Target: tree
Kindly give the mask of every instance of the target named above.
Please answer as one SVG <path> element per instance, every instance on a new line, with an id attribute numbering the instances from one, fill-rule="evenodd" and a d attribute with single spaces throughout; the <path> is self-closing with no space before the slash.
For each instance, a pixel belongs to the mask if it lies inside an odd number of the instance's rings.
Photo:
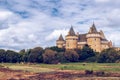
<path id="1" fill-rule="evenodd" d="M 71 62 L 77 62 L 79 58 L 79 55 L 75 52 L 77 51 L 71 50 L 67 50 L 64 54 L 66 61 Z"/>
<path id="2" fill-rule="evenodd" d="M 4 49 L 0 49 L 0 62 L 5 62 L 5 58 L 6 52 Z"/>
<path id="3" fill-rule="evenodd" d="M 21 55 L 20 60 L 22 62 L 24 62 L 24 57 L 26 52 L 25 49 L 23 49 L 19 51 L 20 57 Z"/>
<path id="4" fill-rule="evenodd" d="M 120 59 L 119 56 L 119 55 L 116 50 L 112 49 L 114 48 L 108 48 L 110 49 L 103 50 L 100 54 L 98 58 L 98 62 L 101 63 L 111 63 L 115 62 Z"/>
<path id="5" fill-rule="evenodd" d="M 118 52 L 117 50 L 118 58 L 118 60 L 117 58 L 116 63 L 120 63 L 120 49 Z"/>
<path id="6" fill-rule="evenodd" d="M 91 57 L 95 56 L 95 52 L 92 50 L 94 49 L 92 49 L 87 45 L 85 45 L 81 51 L 80 55 L 79 53 L 80 58 L 78 58 L 82 61 L 86 61 L 86 59 Z"/>
<path id="7" fill-rule="evenodd" d="M 46 49 L 43 55 L 43 62 L 49 64 L 58 63 L 57 56 L 57 52 L 49 49 Z"/>
<path id="8" fill-rule="evenodd" d="M 31 52 L 31 49 L 26 49 L 28 50 L 23 49 L 22 51 L 21 49 L 19 53 L 21 57 L 20 60 L 23 62 L 28 62 L 28 60 L 29 62 L 28 57 Z"/>
<path id="9" fill-rule="evenodd" d="M 53 47 L 49 47 L 45 49 L 50 49 L 57 52 L 65 52 L 65 48 L 59 48 L 56 46 L 51 46 Z"/>
<path id="10" fill-rule="evenodd" d="M 20 54 L 19 54 L 16 52 L 11 50 L 7 50 L 6 53 L 6 62 L 14 63 L 19 62 L 20 62 Z"/>
<path id="11" fill-rule="evenodd" d="M 40 63 L 43 62 L 43 57 L 42 56 L 43 52 L 43 48 L 41 47 L 37 47 L 33 49 L 32 48 L 29 55 L 28 56 L 28 61 L 30 62 L 34 62 L 32 63 L 36 62 Z"/>
<path id="12" fill-rule="evenodd" d="M 62 63 L 66 62 L 65 55 L 64 57 L 64 52 L 58 52 L 57 55 L 57 60 L 61 63 Z"/>
<path id="13" fill-rule="evenodd" d="M 82 52 L 82 49 L 75 49 L 75 50 L 79 56 L 79 60 L 80 60 Z"/>

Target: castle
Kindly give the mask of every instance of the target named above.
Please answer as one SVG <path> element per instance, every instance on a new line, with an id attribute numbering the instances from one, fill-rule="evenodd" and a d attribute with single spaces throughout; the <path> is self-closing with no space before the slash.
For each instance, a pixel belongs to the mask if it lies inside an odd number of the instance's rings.
<path id="1" fill-rule="evenodd" d="M 75 33 L 73 28 L 72 25 L 68 33 L 65 37 L 65 41 L 62 35 L 60 35 L 60 36 L 56 42 L 56 44 L 58 48 L 73 49 L 81 49 L 85 46 L 83 45 L 87 45 L 85 44 L 89 45 L 94 51 L 98 52 L 102 52 L 101 51 L 108 48 L 112 48 L 113 46 L 112 47 L 112 42 L 107 40 L 105 37 L 105 36 L 102 30 L 98 31 L 97 30 L 94 23 L 93 23 L 88 32 L 89 33 L 82 34 L 76 33 L 78 34 Z"/>

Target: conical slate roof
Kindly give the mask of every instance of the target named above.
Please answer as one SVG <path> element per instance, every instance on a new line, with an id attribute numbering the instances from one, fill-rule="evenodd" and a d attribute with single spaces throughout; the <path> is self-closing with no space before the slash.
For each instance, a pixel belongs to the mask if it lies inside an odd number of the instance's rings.
<path id="1" fill-rule="evenodd" d="M 89 33 L 97 33 L 97 30 L 94 23 L 93 24 L 91 28 L 90 27 Z"/>
<path id="2" fill-rule="evenodd" d="M 76 35 L 74 31 L 72 25 L 69 31 L 69 34 L 67 35 L 74 36 Z"/>
<path id="3" fill-rule="evenodd" d="M 102 39 L 100 40 L 104 41 L 108 41 L 105 37 L 105 36 L 102 30 L 100 30 L 100 34 L 102 37 Z"/>
<path id="4" fill-rule="evenodd" d="M 103 39 L 104 38 L 105 40 L 105 38 L 104 34 L 102 30 L 100 30 L 100 33 Z"/>
<path id="5" fill-rule="evenodd" d="M 58 39 L 60 41 L 64 41 L 62 34 L 61 34 Z"/>

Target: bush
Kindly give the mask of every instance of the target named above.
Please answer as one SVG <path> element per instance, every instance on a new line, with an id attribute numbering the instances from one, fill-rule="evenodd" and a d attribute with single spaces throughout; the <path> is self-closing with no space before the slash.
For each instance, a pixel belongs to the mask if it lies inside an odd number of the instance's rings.
<path id="1" fill-rule="evenodd" d="M 96 74 L 98 76 L 104 76 L 105 74 L 105 72 L 103 71 L 97 71 Z"/>
<path id="2" fill-rule="evenodd" d="M 85 74 L 88 75 L 89 74 L 93 74 L 93 70 L 85 70 Z"/>
<path id="3" fill-rule="evenodd" d="M 94 57 L 90 57 L 86 59 L 86 62 L 96 62 L 97 60 L 96 61 L 97 57 L 95 55 Z"/>

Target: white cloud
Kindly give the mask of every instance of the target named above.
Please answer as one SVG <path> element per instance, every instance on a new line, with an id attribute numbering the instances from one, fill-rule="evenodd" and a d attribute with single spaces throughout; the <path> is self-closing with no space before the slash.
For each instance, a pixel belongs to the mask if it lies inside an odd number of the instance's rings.
<path id="1" fill-rule="evenodd" d="M 8 18 L 12 15 L 13 15 L 13 13 L 9 11 L 5 10 L 0 10 L 0 21 L 3 20 L 4 20 Z"/>
<path id="2" fill-rule="evenodd" d="M 45 37 L 46 41 L 50 41 L 54 39 L 58 39 L 61 33 L 63 36 L 67 35 L 68 30 L 64 29 L 61 30 L 55 30 L 50 34 L 47 36 L 46 35 L 46 39 Z"/>
<path id="3" fill-rule="evenodd" d="M 109 2 L 111 0 L 94 0 L 97 2 Z"/>
<path id="4" fill-rule="evenodd" d="M 120 42 L 119 44 L 120 38 L 117 37 L 120 36 L 120 32 L 118 31 L 112 31 L 114 32 L 109 32 L 107 35 L 110 40 L 112 40 L 114 46 L 118 47 L 119 45 L 120 47 Z"/>
<path id="5" fill-rule="evenodd" d="M 98 30 L 101 29 L 105 32 L 107 38 L 115 42 L 116 42 L 116 44 L 120 45 L 118 41 L 119 41 L 119 37 L 114 36 L 120 31 L 119 25 L 120 27 L 120 11 L 119 0 L 114 1 L 110 0 L 62 0 L 55 1 L 53 0 L 23 0 L 25 1 L 13 0 L 11 1 L 7 0 L 7 5 L 4 0 L 1 0 L 0 5 L 0 31 L 0 42 L 1 48 L 12 49 L 21 50 L 19 49 L 27 48 L 31 48 L 37 46 L 47 47 L 48 46 L 55 45 L 55 42 L 58 38 L 61 33 L 62 33 L 64 37 L 67 33 L 72 24 L 76 32 L 82 33 L 86 33 L 93 22 L 94 21 Z"/>

